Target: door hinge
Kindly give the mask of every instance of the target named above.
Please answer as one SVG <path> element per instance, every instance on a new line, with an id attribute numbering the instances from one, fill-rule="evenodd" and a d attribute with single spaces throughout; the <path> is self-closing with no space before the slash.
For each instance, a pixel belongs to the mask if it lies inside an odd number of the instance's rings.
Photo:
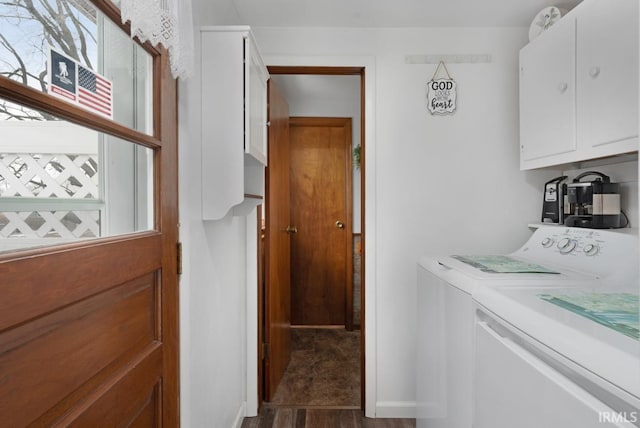
<path id="1" fill-rule="evenodd" d="M 262 343 L 262 360 L 268 360 L 270 357 L 270 348 L 271 350 L 270 344 L 266 343 Z"/>
<path id="2" fill-rule="evenodd" d="M 183 271 L 182 266 L 182 244 L 181 242 L 177 242 L 177 275 L 181 275 Z"/>

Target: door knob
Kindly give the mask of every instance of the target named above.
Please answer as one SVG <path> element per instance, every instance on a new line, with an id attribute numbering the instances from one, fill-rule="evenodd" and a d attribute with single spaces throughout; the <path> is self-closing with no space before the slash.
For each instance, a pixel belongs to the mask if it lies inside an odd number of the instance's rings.
<path id="1" fill-rule="evenodd" d="M 289 233 L 290 234 L 294 234 L 298 232 L 297 227 L 293 226 L 287 226 L 285 230 L 285 232 Z"/>
<path id="2" fill-rule="evenodd" d="M 340 220 L 336 221 L 335 226 L 336 224 L 336 228 L 343 229 L 345 228 L 344 222 L 343 224 Z"/>

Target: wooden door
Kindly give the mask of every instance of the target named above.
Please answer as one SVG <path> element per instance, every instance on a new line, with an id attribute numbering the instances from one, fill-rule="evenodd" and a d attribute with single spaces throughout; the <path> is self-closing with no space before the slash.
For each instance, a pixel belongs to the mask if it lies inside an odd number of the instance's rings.
<path id="1" fill-rule="evenodd" d="M 351 118 L 295 118 L 291 117 L 290 124 L 291 154 L 290 158 L 291 188 L 291 220 L 298 230 L 292 241 L 291 254 L 292 325 L 346 325 L 346 291 L 352 277 L 351 268 L 352 263 L 351 162 Z"/>
<path id="2" fill-rule="evenodd" d="M 64 119 L 147 146 L 154 151 L 155 230 L 40 249 L 0 254 L 0 414 L 0 426 L 14 427 L 29 426 L 179 426 L 178 385 L 178 351 L 177 224 L 177 115 L 176 82 L 170 77 L 167 57 L 155 54 L 156 75 L 154 93 L 156 98 L 154 137 L 122 126 L 11 80 L 0 78 L 0 96 L 5 99 L 54 114 Z"/>
<path id="3" fill-rule="evenodd" d="M 266 169 L 266 212 L 265 219 L 266 223 L 265 292 L 265 342 L 266 346 L 265 367 L 265 400 L 270 402 L 290 359 L 290 335 L 291 313 L 290 272 L 290 237 L 293 232 L 290 226 L 289 155 L 289 112 L 287 103 L 277 86 L 270 80 L 268 84 L 269 125 L 268 132 L 268 165 Z"/>

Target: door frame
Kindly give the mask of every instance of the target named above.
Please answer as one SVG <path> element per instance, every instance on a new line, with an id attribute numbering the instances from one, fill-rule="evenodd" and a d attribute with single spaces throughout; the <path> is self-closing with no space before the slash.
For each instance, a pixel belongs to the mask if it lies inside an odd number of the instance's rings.
<path id="1" fill-rule="evenodd" d="M 375 341 L 372 340 L 375 323 L 369 320 L 370 314 L 365 310 L 366 306 L 375 307 L 371 299 L 375 295 L 365 288 L 365 278 L 373 278 L 373 275 L 367 275 L 367 267 L 366 260 L 371 260 L 367 255 L 373 255 L 369 245 L 374 241 L 365 238 L 371 238 L 373 234 L 368 222 L 375 223 L 369 213 L 373 213 L 374 199 L 365 197 L 365 190 L 372 191 L 372 186 L 366 184 L 371 181 L 366 168 L 367 159 L 372 155 L 370 151 L 368 156 L 364 141 L 372 141 L 373 132 L 371 128 L 373 115 L 373 90 L 374 74 L 373 69 L 374 59 L 368 58 L 362 63 L 356 65 L 340 63 L 345 59 L 339 59 L 339 64 L 334 64 L 336 60 L 316 57 L 309 59 L 287 57 L 280 59 L 265 57 L 265 62 L 270 75 L 292 74 L 296 75 L 360 75 L 360 107 L 361 183 L 361 245 L 362 249 L 361 264 L 361 321 L 360 325 L 361 337 L 360 343 L 361 351 L 361 408 L 365 411 L 365 415 L 371 417 L 375 416 L 376 399 L 375 392 Z M 253 361 L 259 360 L 257 354 Z M 371 283 L 371 279 L 366 279 Z"/>

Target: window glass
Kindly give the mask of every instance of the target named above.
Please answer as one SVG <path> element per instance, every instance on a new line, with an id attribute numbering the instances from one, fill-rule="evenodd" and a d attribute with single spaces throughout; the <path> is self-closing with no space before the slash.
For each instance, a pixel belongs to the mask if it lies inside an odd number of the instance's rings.
<path id="1" fill-rule="evenodd" d="M 153 95 L 152 57 L 116 25 L 107 18 L 88 0 L 7 0 L 0 3 L 0 75 L 46 92 L 54 94 L 91 111 L 111 118 L 121 124 L 148 134 L 153 132 Z M 6 106 L 0 106 L 0 112 L 11 114 L 16 112 L 7 111 Z"/>
<path id="2" fill-rule="evenodd" d="M 44 120 L 57 118 L 0 99 L 1 104 L 13 114 L 0 113 L 0 252 L 32 247 L 149 230 L 154 228 L 153 197 L 153 150 L 61 120 Z"/>

